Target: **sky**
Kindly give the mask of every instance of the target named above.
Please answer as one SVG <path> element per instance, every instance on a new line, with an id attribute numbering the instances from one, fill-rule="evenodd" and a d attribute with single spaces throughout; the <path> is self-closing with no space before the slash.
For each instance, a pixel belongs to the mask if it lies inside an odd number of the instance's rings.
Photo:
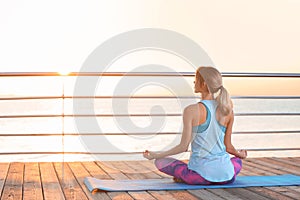
<path id="1" fill-rule="evenodd" d="M 114 36 L 134 30 L 145 28 L 152 28 L 169 30 L 185 36 L 193 41 L 201 47 L 221 72 L 269 72 L 300 73 L 300 0 L 173 0 L 47 0 L 0 0 L 0 72 L 76 72 L 81 70 L 83 65 L 92 52 Z M 15 77 L 8 79 L 0 77 L 0 97 L 58 95 L 64 94 L 72 96 L 74 87 L 74 80 L 65 81 L 59 77 L 36 77 Z M 255 80 L 244 78 L 227 78 L 224 83 L 232 95 L 287 95 L 300 96 L 300 78 L 286 79 L 260 78 Z M 133 51 L 114 60 L 108 70 L 115 71 L 129 71 L 138 67 L 151 64 L 162 65 L 178 71 L 194 71 L 193 67 L 181 57 L 166 51 L 144 49 L 140 51 Z M 141 84 L 136 87 L 136 93 L 146 90 L 145 94 L 156 95 L 168 94 L 168 88 L 155 86 L 152 90 Z M 99 93 L 105 95 L 115 94 L 113 89 L 119 89 L 118 81 L 112 81 L 98 86 Z M 20 112 L 15 105 L 9 102 L 8 112 Z M 190 95 L 180 84 L 171 84 L 186 95 Z M 20 139 L 20 144 L 15 145 L 7 144 L 13 147 L 23 146 L 24 141 Z M 32 112 L 38 112 L 34 105 L 32 101 Z M 193 87 L 193 77 L 187 81 Z M 49 125 L 42 128 L 51 127 L 51 123 L 45 122 Z M 279 127 L 281 123 L 271 123 Z M 14 132 L 14 124 L 10 124 Z M 30 132 L 33 128 L 28 125 Z M 35 145 L 44 143 L 35 142 Z M 18 104 L 20 108 L 24 104 Z M 47 113 L 49 108 L 45 106 Z M 27 107 L 21 111 L 31 108 Z M 73 77 L 63 77 L 68 79 Z"/>
<path id="2" fill-rule="evenodd" d="M 82 65 L 91 52 L 105 41 L 118 34 L 128 31 L 143 28 L 158 28 L 171 30 L 180 33 L 193 40 L 202 47 L 221 72 L 300 72 L 300 42 L 299 38 L 300 32 L 300 0 L 255 0 L 251 1 L 237 0 L 220 1 L 214 0 L 210 1 L 194 0 L 181 1 L 165 0 L 124 0 L 98 1 L 94 0 L 82 1 L 64 1 L 14 0 L 8 1 L 0 0 L 0 68 L 2 72 L 17 71 L 79 71 Z M 123 65 L 122 71 L 127 71 Z M 123 63 L 128 66 L 132 63 Z"/>
<path id="3" fill-rule="evenodd" d="M 126 32 L 144 28 L 153 28 L 170 30 L 183 35 L 198 44 L 207 54 L 217 68 L 222 72 L 273 72 L 300 73 L 300 11 L 300 0 L 255 0 L 251 1 L 239 0 L 230 0 L 226 1 L 216 0 L 209 1 L 197 0 L 112 0 L 108 1 L 98 0 L 79 1 L 75 0 L 54 1 L 26 0 L 14 0 L 8 1 L 0 0 L 0 72 L 76 72 L 81 70 L 84 63 L 94 50 L 113 37 Z M 144 50 L 129 53 L 113 61 L 108 71 L 129 71 L 139 66 L 150 64 L 163 65 L 178 71 L 195 71 L 192 66 L 184 60 L 167 52 L 152 50 Z M 286 83 L 289 87 L 282 86 L 277 80 L 267 80 L 261 92 L 256 89 L 261 87 L 261 83 L 249 90 L 245 94 L 265 94 L 270 86 L 274 86 L 272 94 L 296 95 L 300 93 L 298 87 L 299 81 L 292 80 Z M 235 95 L 240 95 L 240 90 L 236 86 L 236 81 L 229 80 L 227 84 L 231 87 L 231 92 Z M 239 83 L 247 88 L 251 82 L 245 83 Z"/>

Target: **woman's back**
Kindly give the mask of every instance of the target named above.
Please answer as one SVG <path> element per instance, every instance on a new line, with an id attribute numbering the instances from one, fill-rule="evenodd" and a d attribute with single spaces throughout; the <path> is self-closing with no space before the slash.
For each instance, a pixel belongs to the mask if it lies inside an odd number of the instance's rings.
<path id="1" fill-rule="evenodd" d="M 234 170 L 230 158 L 229 154 L 226 152 L 226 148 L 224 144 L 224 139 L 226 128 L 219 123 L 216 116 L 217 108 L 217 102 L 213 100 L 204 100 L 200 102 L 206 109 L 206 118 L 205 122 L 199 125 L 193 126 L 193 138 L 191 143 L 192 151 L 189 163 L 189 168 L 195 171 L 205 178 L 210 181 L 217 182 L 224 181 L 230 179 L 234 174 Z"/>
<path id="2" fill-rule="evenodd" d="M 191 106 L 195 108 L 191 108 L 194 110 L 193 114 L 194 116 L 192 122 L 192 126 L 198 126 L 204 123 L 206 123 L 205 122 L 207 118 L 207 110 L 205 106 L 205 105 L 200 102 L 199 103 L 191 105 Z M 217 108 L 215 113 L 217 121 L 220 122 L 218 123 L 226 128 L 231 118 L 231 114 L 224 116 L 218 108 Z"/>

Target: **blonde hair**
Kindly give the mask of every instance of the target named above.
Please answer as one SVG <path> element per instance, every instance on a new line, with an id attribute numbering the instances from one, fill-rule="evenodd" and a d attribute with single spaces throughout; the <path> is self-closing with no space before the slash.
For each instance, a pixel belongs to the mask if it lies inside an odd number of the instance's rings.
<path id="1" fill-rule="evenodd" d="M 232 109 L 232 105 L 230 96 L 227 90 L 223 87 L 222 76 L 221 74 L 216 68 L 212 67 L 199 67 L 196 72 L 199 75 L 200 79 L 200 83 L 205 82 L 207 86 L 208 90 L 212 95 L 215 100 L 217 101 L 219 110 L 220 110 L 221 114 L 225 116 L 231 113 Z"/>

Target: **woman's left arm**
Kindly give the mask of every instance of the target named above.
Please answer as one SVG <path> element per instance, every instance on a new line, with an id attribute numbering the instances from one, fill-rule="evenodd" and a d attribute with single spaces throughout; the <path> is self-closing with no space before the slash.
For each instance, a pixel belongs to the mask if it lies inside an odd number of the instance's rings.
<path id="1" fill-rule="evenodd" d="M 193 109 L 190 107 L 192 106 L 189 106 L 185 108 L 183 114 L 183 130 L 180 143 L 174 147 L 169 150 L 162 152 L 154 152 L 146 150 L 143 154 L 144 157 L 150 160 L 153 159 L 162 158 L 173 155 L 181 153 L 187 151 L 192 137 L 192 125 Z"/>

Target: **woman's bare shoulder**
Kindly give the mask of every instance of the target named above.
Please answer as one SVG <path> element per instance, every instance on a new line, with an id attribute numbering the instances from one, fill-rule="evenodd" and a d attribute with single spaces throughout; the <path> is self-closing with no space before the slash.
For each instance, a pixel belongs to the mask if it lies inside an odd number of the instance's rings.
<path id="1" fill-rule="evenodd" d="M 195 103 L 197 104 L 192 104 L 187 106 L 184 111 L 184 112 L 193 113 L 199 113 L 199 111 L 204 109 L 205 108 L 203 104 L 199 103 Z"/>

